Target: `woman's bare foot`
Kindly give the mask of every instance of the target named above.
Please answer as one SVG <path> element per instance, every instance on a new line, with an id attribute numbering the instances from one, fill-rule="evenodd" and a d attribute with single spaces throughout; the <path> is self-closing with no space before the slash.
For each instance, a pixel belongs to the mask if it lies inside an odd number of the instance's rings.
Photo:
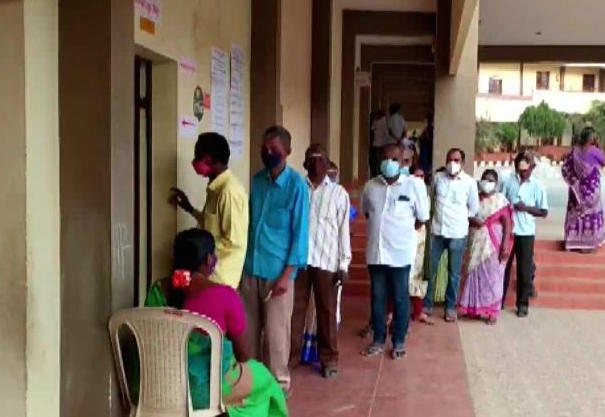
<path id="1" fill-rule="evenodd" d="M 434 323 L 434 321 L 424 312 L 422 312 L 418 318 L 418 321 L 427 325 L 433 325 Z"/>

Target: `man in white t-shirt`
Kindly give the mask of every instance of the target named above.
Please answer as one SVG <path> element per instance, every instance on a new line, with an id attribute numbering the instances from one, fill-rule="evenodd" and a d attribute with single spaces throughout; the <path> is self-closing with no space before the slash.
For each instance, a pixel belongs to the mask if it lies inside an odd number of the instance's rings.
<path id="1" fill-rule="evenodd" d="M 389 133 L 392 139 L 397 143 L 401 142 L 404 138 L 406 133 L 406 124 L 404 119 L 401 113 L 401 105 L 398 103 L 392 103 L 389 108 L 389 114 L 388 125 Z"/>
<path id="2" fill-rule="evenodd" d="M 390 136 L 387 121 L 386 113 L 382 110 L 378 110 L 374 113 L 371 127 L 373 138 L 370 151 L 370 169 L 372 178 L 380 174 L 379 169 L 381 155 L 381 150 L 384 145 L 395 142 Z"/>

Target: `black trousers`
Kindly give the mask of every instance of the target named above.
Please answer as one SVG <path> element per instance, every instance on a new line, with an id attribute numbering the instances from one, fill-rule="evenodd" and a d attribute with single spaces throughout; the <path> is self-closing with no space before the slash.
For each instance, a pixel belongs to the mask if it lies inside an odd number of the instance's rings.
<path id="1" fill-rule="evenodd" d="M 514 236 L 514 244 L 512 253 L 506 267 L 505 274 L 503 298 L 503 306 L 505 301 L 509 283 L 513 260 L 516 258 L 517 262 L 517 280 L 516 291 L 517 295 L 516 306 L 529 306 L 529 300 L 533 286 L 533 278 L 535 273 L 534 252 L 535 236 Z"/>

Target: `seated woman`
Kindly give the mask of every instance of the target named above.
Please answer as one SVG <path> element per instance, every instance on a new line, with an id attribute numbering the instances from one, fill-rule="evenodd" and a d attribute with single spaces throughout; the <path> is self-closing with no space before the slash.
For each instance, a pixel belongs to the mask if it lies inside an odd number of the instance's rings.
<path id="1" fill-rule="evenodd" d="M 223 352 L 223 377 L 222 382 L 223 400 L 230 417 L 256 416 L 261 417 L 281 417 L 288 416 L 286 401 L 281 387 L 267 369 L 261 363 L 249 359 L 244 334 L 246 323 L 244 310 L 238 293 L 230 287 L 209 281 L 217 262 L 214 239 L 209 232 L 198 229 L 190 229 L 177 234 L 174 246 L 174 271 L 171 278 L 156 282 L 151 289 L 145 303 L 146 306 L 168 306 L 191 311 L 205 316 L 214 320 L 226 335 Z M 190 390 L 194 409 L 208 408 L 210 351 L 210 340 L 200 332 L 195 332 L 190 337 L 188 351 Z"/>

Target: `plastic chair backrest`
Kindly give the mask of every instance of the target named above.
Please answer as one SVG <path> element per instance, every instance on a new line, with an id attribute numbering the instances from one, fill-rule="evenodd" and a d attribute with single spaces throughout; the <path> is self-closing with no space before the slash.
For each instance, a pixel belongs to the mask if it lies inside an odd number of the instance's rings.
<path id="1" fill-rule="evenodd" d="M 109 328 L 115 363 L 119 381 L 124 400 L 130 411 L 131 417 L 214 417 L 223 413 L 221 385 L 221 370 L 223 339 L 223 333 L 214 321 L 206 317 L 186 311 L 167 308 L 134 308 L 116 312 L 109 321 Z M 209 409 L 192 411 L 189 385 L 187 348 L 189 336 L 194 329 L 202 329 L 211 340 Z M 135 337 L 140 361 L 140 384 L 138 405 L 134 405 L 129 390 L 123 364 L 122 352 L 119 340 L 119 332 L 122 326 L 127 326 Z"/>

